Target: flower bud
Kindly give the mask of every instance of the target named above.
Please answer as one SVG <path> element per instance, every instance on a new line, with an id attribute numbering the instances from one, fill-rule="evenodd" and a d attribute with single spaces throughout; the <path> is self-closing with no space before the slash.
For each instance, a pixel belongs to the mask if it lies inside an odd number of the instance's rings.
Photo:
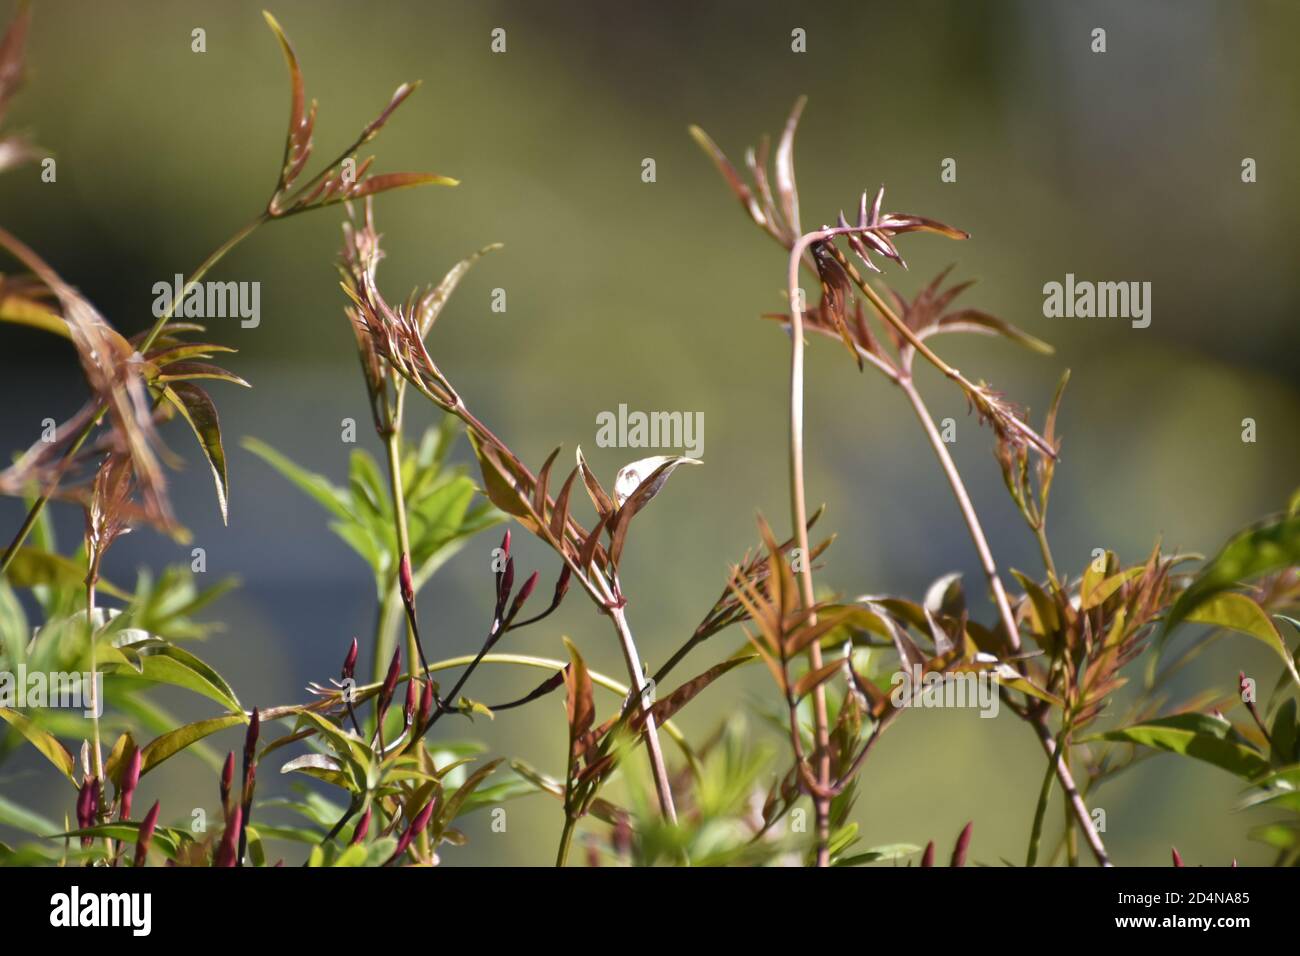
<path id="1" fill-rule="evenodd" d="M 1171 853 L 1173 866 L 1181 868 L 1184 864 L 1182 857 L 1176 847 L 1171 847 Z"/>
<path id="2" fill-rule="evenodd" d="M 417 693 L 418 682 L 414 680 L 408 680 L 406 696 L 404 707 L 404 716 L 406 724 L 409 725 L 414 721 L 418 700 Z"/>
<path id="3" fill-rule="evenodd" d="M 506 617 L 507 622 L 513 620 L 517 615 L 534 590 L 539 579 L 539 572 L 534 571 L 524 583 L 515 598 Z"/>
<path id="4" fill-rule="evenodd" d="M 973 821 L 967 823 L 961 832 L 954 847 L 950 865 L 953 867 L 960 867 L 964 866 L 973 828 Z"/>
<path id="5" fill-rule="evenodd" d="M 134 794 L 139 782 L 142 766 L 142 751 L 137 747 L 133 752 L 122 778 L 121 792 L 120 820 L 129 820 Z"/>
<path id="6" fill-rule="evenodd" d="M 357 824 L 349 845 L 356 845 L 363 842 L 368 833 L 372 812 L 370 808 L 367 808 L 359 820 Z"/>
<path id="7" fill-rule="evenodd" d="M 399 567 L 399 584 L 402 600 L 408 609 L 414 609 L 414 591 L 411 565 L 409 555 L 403 552 Z"/>
<path id="8" fill-rule="evenodd" d="M 234 756 L 233 752 L 229 752 L 224 764 L 220 784 L 221 800 L 223 811 L 228 807 L 231 790 L 233 785 L 234 763 Z"/>
<path id="9" fill-rule="evenodd" d="M 431 679 L 425 679 L 418 712 L 417 723 L 419 727 L 426 727 L 432 715 L 434 698 L 433 683 Z"/>
<path id="10" fill-rule="evenodd" d="M 396 648 L 380 691 L 379 700 L 379 712 L 381 720 L 383 715 L 387 710 L 394 694 L 400 672 L 401 660 L 400 648 Z"/>
<path id="11" fill-rule="evenodd" d="M 213 862 L 213 867 L 235 867 L 237 863 L 237 846 L 240 832 L 242 828 L 242 808 L 236 806 L 224 832 Z"/>
<path id="12" fill-rule="evenodd" d="M 260 733 L 260 714 L 258 709 L 254 708 L 247 728 L 243 756 L 245 771 L 254 762 L 256 746 Z"/>
<path id="13" fill-rule="evenodd" d="M 934 864 L 934 845 L 933 841 L 929 841 L 925 848 L 920 865 L 923 868 L 931 868 Z"/>
<path id="14" fill-rule="evenodd" d="M 98 779 L 92 776 L 84 778 L 78 795 L 76 810 L 78 825 L 79 829 L 86 829 L 95 825 L 98 808 Z M 93 844 L 93 838 L 84 835 L 81 840 L 82 847 L 87 847 Z"/>
<path id="15" fill-rule="evenodd" d="M 510 557 L 510 551 L 511 537 L 510 530 L 507 528 L 503 536 L 499 550 L 502 552 L 502 556 L 508 564 Z M 496 570 L 496 588 L 498 603 L 504 602 L 502 582 L 504 577 L 504 565 L 501 570 Z"/>
<path id="16" fill-rule="evenodd" d="M 410 829 L 414 835 L 419 835 L 424 831 L 428 824 L 434 810 L 436 801 L 431 797 L 422 809 L 411 823 Z"/>
<path id="17" fill-rule="evenodd" d="M 572 571 L 569 565 L 565 564 L 562 569 L 555 586 L 552 603 L 552 609 L 558 607 L 568 590 L 571 578 Z"/>
<path id="18" fill-rule="evenodd" d="M 357 639 L 354 637 L 342 667 L 341 674 L 341 679 L 346 679 L 354 677 L 359 648 Z"/>
<path id="19" fill-rule="evenodd" d="M 137 842 L 132 866 L 139 867 L 146 865 L 147 855 L 160 811 L 160 801 L 156 801 L 146 815 L 138 831 Z"/>
<path id="20" fill-rule="evenodd" d="M 503 607 L 510 594 L 513 587 L 515 572 L 513 558 L 509 558 L 506 563 L 505 568 L 500 581 L 498 592 L 498 606 Z"/>

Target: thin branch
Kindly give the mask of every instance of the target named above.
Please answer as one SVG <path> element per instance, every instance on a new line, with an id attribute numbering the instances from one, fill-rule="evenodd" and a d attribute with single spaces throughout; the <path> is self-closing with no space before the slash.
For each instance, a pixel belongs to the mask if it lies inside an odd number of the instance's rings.
<path id="1" fill-rule="evenodd" d="M 804 357 L 803 306 L 798 286 L 800 263 L 805 253 L 814 243 L 823 241 L 827 236 L 823 232 L 804 235 L 794 243 L 789 254 L 787 280 L 791 311 L 790 430 L 790 487 L 792 519 L 799 554 L 803 559 L 799 576 L 801 605 L 805 611 L 810 611 L 815 603 L 807 524 L 804 471 L 803 426 Z M 829 788 L 831 776 L 827 703 L 824 685 L 819 683 L 813 690 L 813 699 L 818 787 L 822 792 Z M 819 867 L 830 866 L 830 799 L 824 796 L 813 795 L 816 821 L 816 862 Z M 815 672 L 823 666 L 820 642 L 813 640 L 808 647 L 810 666 Z M 793 741 L 798 751 L 798 730 L 796 726 L 792 731 Z M 809 616 L 808 626 L 816 626 L 816 614 Z"/>

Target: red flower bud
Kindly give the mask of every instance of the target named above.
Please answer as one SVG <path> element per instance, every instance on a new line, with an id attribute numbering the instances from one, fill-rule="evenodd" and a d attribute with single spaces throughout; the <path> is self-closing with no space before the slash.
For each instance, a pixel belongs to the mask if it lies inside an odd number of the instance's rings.
<path id="1" fill-rule="evenodd" d="M 431 817 L 435 804 L 434 800 L 430 799 L 417 815 L 402 835 L 393 853 L 384 865 L 390 864 L 401 859 L 408 849 L 415 836 L 419 835 L 426 827 Z"/>
<path id="2" fill-rule="evenodd" d="M 361 843 L 365 838 L 368 833 L 372 811 L 367 807 L 357 824 L 349 845 L 356 845 Z"/>
<path id="3" fill-rule="evenodd" d="M 924 851 L 920 866 L 924 868 L 931 868 L 934 864 L 934 843 L 931 841 L 927 843 Z"/>
<path id="4" fill-rule="evenodd" d="M 1173 864 L 1174 867 L 1183 867 L 1184 864 L 1181 856 L 1175 847 L 1171 847 L 1171 852 Z"/>
<path id="5" fill-rule="evenodd" d="M 404 711 L 405 720 L 408 725 L 413 722 L 415 715 L 418 701 L 417 692 L 418 682 L 413 680 L 408 680 Z"/>
<path id="6" fill-rule="evenodd" d="M 233 785 L 234 763 L 234 756 L 233 752 L 228 752 L 221 776 L 220 786 L 221 800 L 223 811 L 228 807 L 231 790 Z"/>
<path id="7" fill-rule="evenodd" d="M 99 792 L 98 780 L 94 777 L 85 777 L 79 793 L 76 808 L 79 829 L 86 829 L 95 825 L 98 810 Z M 81 841 L 82 847 L 87 847 L 94 843 L 92 837 L 82 836 Z"/>
<path id="8" fill-rule="evenodd" d="M 409 829 L 402 834 L 394 851 L 384 865 L 388 865 L 401 858 L 405 853 L 409 847 L 412 841 L 413 835 Z"/>
<path id="9" fill-rule="evenodd" d="M 353 678 L 355 671 L 355 667 L 358 657 L 359 648 L 357 639 L 354 637 L 344 662 L 341 673 L 342 679 Z"/>
<path id="10" fill-rule="evenodd" d="M 399 678 L 401 663 L 401 653 L 399 647 L 394 652 L 392 659 L 380 691 L 379 702 L 379 711 L 381 720 L 391 702 Z"/>
<path id="11" fill-rule="evenodd" d="M 524 583 L 515 598 L 506 617 L 507 622 L 513 620 L 517 615 L 535 588 L 539 578 L 539 572 L 534 571 Z"/>
<path id="12" fill-rule="evenodd" d="M 508 565 L 510 557 L 510 546 L 511 540 L 510 529 L 505 530 L 499 550 L 503 553 L 493 561 L 504 559 Z M 496 582 L 496 589 L 499 604 L 504 600 L 502 586 L 504 571 L 504 566 L 495 572 Z"/>
<path id="13" fill-rule="evenodd" d="M 399 567 L 399 584 L 402 600 L 409 610 L 414 607 L 414 594 L 412 574 L 410 559 L 408 554 L 403 552 Z"/>
<path id="14" fill-rule="evenodd" d="M 160 803 L 156 801 L 146 815 L 139 829 L 133 863 L 136 868 L 146 865 L 147 855 L 159 814 L 160 808 Z"/>
<path id="15" fill-rule="evenodd" d="M 260 733 L 260 716 L 258 708 L 254 708 L 246 733 L 243 757 L 245 769 L 254 762 L 256 744 Z"/>
<path id="16" fill-rule="evenodd" d="M 137 747 L 133 752 L 122 778 L 121 795 L 120 820 L 129 820 L 134 793 L 138 785 L 142 767 L 142 751 Z"/>
<path id="17" fill-rule="evenodd" d="M 506 563 L 504 572 L 501 578 L 498 590 L 498 605 L 503 607 L 506 600 L 508 598 L 513 587 L 515 573 L 513 558 L 509 558 Z"/>
<path id="18" fill-rule="evenodd" d="M 967 823 L 961 832 L 955 845 L 950 864 L 953 867 L 961 867 L 965 865 L 965 861 L 972 833 L 973 821 Z"/>
<path id="19" fill-rule="evenodd" d="M 240 832 L 242 828 L 242 808 L 236 807 L 224 832 L 213 862 L 213 867 L 235 867 L 237 863 L 237 846 Z"/>
<path id="20" fill-rule="evenodd" d="M 552 604 L 552 609 L 559 606 L 565 595 L 569 587 L 572 572 L 569 565 L 565 564 L 562 569 L 555 586 Z"/>
<path id="21" fill-rule="evenodd" d="M 410 828 L 414 835 L 419 835 L 424 831 L 428 824 L 433 812 L 435 805 L 435 801 L 432 797 L 425 805 L 412 822 Z"/>
<path id="22" fill-rule="evenodd" d="M 425 679 L 418 712 L 418 726 L 422 727 L 426 726 L 432 714 L 434 696 L 433 687 L 433 683 L 431 679 Z"/>

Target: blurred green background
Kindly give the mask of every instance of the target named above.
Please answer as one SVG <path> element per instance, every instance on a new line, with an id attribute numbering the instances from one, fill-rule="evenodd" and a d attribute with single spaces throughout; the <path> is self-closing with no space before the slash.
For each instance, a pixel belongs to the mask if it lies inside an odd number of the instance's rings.
<path id="1" fill-rule="evenodd" d="M 939 339 L 942 355 L 1041 414 L 1062 368 L 1072 368 L 1050 527 L 1058 562 L 1079 574 L 1095 546 L 1138 561 L 1161 534 L 1167 547 L 1212 552 L 1231 531 L 1281 506 L 1297 484 L 1297 194 L 1294 171 L 1300 96 L 1294 48 L 1300 9 L 1288 2 L 682 4 L 354 3 L 279 0 L 272 9 L 297 48 L 310 96 L 320 100 L 315 156 L 322 161 L 347 144 L 403 80 L 425 81 L 373 145 L 378 171 L 429 170 L 461 178 L 461 187 L 393 193 L 376 201 L 387 254 L 380 282 L 394 300 L 488 242 L 506 243 L 462 284 L 431 337 L 433 355 L 486 422 L 531 464 L 580 442 L 603 477 L 645 452 L 595 448 L 595 414 L 618 408 L 704 412 L 706 467 L 680 473 L 637 524 L 623 574 L 633 627 L 652 666 L 681 644 L 722 589 L 728 565 L 754 543 L 756 509 L 786 532 L 786 338 L 759 314 L 781 308 L 785 256 L 747 221 L 685 129 L 698 122 L 737 161 L 762 132 L 777 133 L 796 95 L 810 95 L 795 154 L 806 226 L 826 221 L 884 182 L 887 208 L 939 218 L 973 233 L 961 245 L 928 235 L 902 240 L 911 271 L 887 277 L 909 293 L 946 264 L 981 282 L 964 298 L 1057 345 L 1049 359 L 997 340 Z M 127 332 L 149 325 L 153 283 L 187 271 L 263 206 L 279 167 L 288 102 L 284 64 L 255 2 L 81 4 L 40 0 L 29 46 L 29 81 L 7 120 L 57 156 L 56 184 L 30 165 L 0 178 L 0 217 Z M 323 514 L 237 443 L 252 434 L 340 481 L 347 472 L 339 420 L 356 418 L 362 443 L 377 452 L 333 265 L 342 214 L 336 209 L 269 225 L 223 262 L 212 278 L 261 282 L 261 327 L 213 323 L 252 391 L 216 387 L 231 463 L 231 524 L 223 528 L 190 437 L 168 432 L 190 467 L 173 481 L 178 511 L 207 552 L 209 577 L 237 573 L 244 586 L 209 613 L 228 626 L 202 650 L 252 706 L 302 700 L 304 683 L 333 674 L 352 635 L 370 635 L 375 601 L 368 571 L 326 527 Z M 829 505 L 824 527 L 839 533 L 818 583 L 841 594 L 895 592 L 918 598 L 932 579 L 956 569 L 982 594 L 977 563 L 948 491 L 903 399 L 872 373 L 860 374 L 832 342 L 811 348 L 807 399 L 809 498 Z M 974 860 L 1021 859 L 1042 771 L 1034 737 L 1015 718 L 919 710 L 893 727 L 867 765 L 858 812 L 867 844 L 936 839 L 942 850 L 974 818 Z M 1174 843 L 1191 864 L 1266 863 L 1271 855 L 1244 837 L 1262 814 L 1233 815 L 1237 782 L 1216 769 L 1159 756 L 1099 793 L 1116 861 L 1163 865 Z M 62 420 L 85 399 L 71 349 L 51 337 L 0 329 L 0 438 L 10 450 L 30 445 L 47 415 Z M 1037 572 L 1036 550 L 1002 490 L 989 439 L 951 387 L 922 373 L 935 415 L 957 419 L 955 450 L 1002 565 Z M 435 656 L 476 650 L 491 611 L 488 535 L 437 576 L 420 602 Z M 445 863 L 550 863 L 562 816 L 556 803 L 537 796 L 511 805 L 505 835 L 470 817 L 471 848 L 444 853 Z M 1070 272 L 1082 279 L 1151 281 L 1154 321 L 1143 331 L 1122 320 L 1042 318 L 1042 286 Z M 446 731 L 560 773 L 565 727 L 559 699 Z M 623 666 L 607 625 L 575 594 L 550 624 L 517 634 L 508 649 L 561 657 L 561 634 L 572 635 L 594 666 L 621 677 Z M 161 795 L 165 817 L 216 805 L 216 775 L 183 757 L 146 779 L 141 806 Z M 725 677 L 680 720 L 697 737 L 753 702 L 772 703 L 768 675 L 754 668 Z M 1180 686 L 1232 689 L 1238 668 L 1274 674 L 1267 649 L 1226 640 Z M 70 800 L 36 759 L 6 763 L 3 793 L 60 817 Z M 107 574 L 129 582 L 136 567 L 187 559 L 188 552 L 145 530 L 115 548 Z M 470 693 L 483 700 L 525 692 L 537 675 L 485 668 Z M 678 675 L 703 669 L 739 644 L 738 630 L 695 652 Z M 553 557 L 521 541 L 521 570 L 557 571 Z M 80 517 L 64 505 L 56 515 L 66 542 L 79 534 Z M 185 716 L 204 716 L 204 705 L 162 694 Z M 21 509 L 1 501 L 0 528 L 17 527 Z M 492 28 L 507 30 L 507 53 L 489 52 Z M 1092 28 L 1107 29 L 1107 53 L 1090 52 Z M 1258 161 L 1258 183 L 1241 182 L 1242 158 Z M 957 182 L 939 181 L 943 158 L 957 159 Z M 807 53 L 790 52 L 793 28 L 807 30 Z M 190 52 L 193 28 L 206 29 L 207 53 Z M 507 313 L 490 311 L 492 289 L 506 289 Z M 641 182 L 642 159 L 656 160 L 657 182 Z M 1240 440 L 1245 417 L 1257 421 L 1258 442 Z M 434 418 L 413 404 L 413 424 Z"/>

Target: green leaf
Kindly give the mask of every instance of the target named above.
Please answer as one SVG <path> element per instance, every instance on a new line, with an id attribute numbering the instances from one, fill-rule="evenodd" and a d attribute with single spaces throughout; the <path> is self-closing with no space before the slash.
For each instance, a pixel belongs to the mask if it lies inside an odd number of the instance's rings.
<path id="1" fill-rule="evenodd" d="M 1237 631 L 1256 638 L 1266 644 L 1280 656 L 1300 685 L 1300 675 L 1296 674 L 1291 655 L 1280 634 L 1267 613 L 1258 603 L 1244 593 L 1227 591 L 1207 599 L 1197 605 L 1186 614 L 1186 621 L 1205 623 Z"/>
<path id="2" fill-rule="evenodd" d="M 360 867 L 364 866 L 368 857 L 368 847 L 362 844 L 348 846 L 331 865 L 335 867 Z"/>
<path id="3" fill-rule="evenodd" d="M 1142 567 L 1133 567 L 1096 582 L 1094 586 L 1087 590 L 1081 589 L 1081 609 L 1087 610 L 1102 604 L 1121 587 L 1128 581 L 1141 575 L 1146 570 Z"/>
<path id="4" fill-rule="evenodd" d="M 1197 607 L 1215 595 L 1238 586 L 1242 581 L 1273 571 L 1300 564 L 1300 514 L 1293 513 L 1267 520 L 1234 536 L 1204 568 L 1177 600 L 1166 617 L 1161 635 L 1161 641 Z"/>
<path id="5" fill-rule="evenodd" d="M 353 511 L 358 514 L 367 511 L 388 521 L 392 519 L 386 483 L 373 457 L 363 450 L 355 449 L 350 456 L 349 479 L 352 490 Z"/>
<path id="6" fill-rule="evenodd" d="M 921 852 L 921 848 L 911 844 L 899 843 L 877 846 L 849 857 L 843 857 L 835 861 L 833 865 L 839 867 L 846 867 L 857 866 L 873 862 L 897 860 Z"/>
<path id="7" fill-rule="evenodd" d="M 142 748 L 142 775 L 164 761 L 205 737 L 224 729 L 246 723 L 247 719 L 241 712 L 198 721 L 178 728 L 157 738 Z"/>
<path id="8" fill-rule="evenodd" d="M 188 382 L 175 381 L 162 386 L 162 394 L 180 413 L 190 426 L 197 438 L 213 473 L 219 507 L 224 523 L 228 523 L 228 480 L 226 459 L 221 436 L 220 423 L 215 404 L 203 389 Z"/>
<path id="9" fill-rule="evenodd" d="M 1210 763 L 1238 776 L 1250 779 L 1268 771 L 1268 764 L 1261 755 L 1237 736 L 1228 721 L 1200 713 L 1188 713 L 1152 720 L 1102 734 L 1100 739 L 1131 743 L 1175 753 Z M 1087 740 L 1099 739 L 1095 734 Z"/>
<path id="10" fill-rule="evenodd" d="M 10 801 L 0 794 L 0 824 L 21 830 L 32 835 L 43 837 L 57 830 L 57 825 L 37 813 Z"/>
<path id="11" fill-rule="evenodd" d="M 11 584 L 18 588 L 31 588 L 43 585 L 76 590 L 84 588 L 86 573 L 85 565 L 65 556 L 33 547 L 22 547 L 17 552 L 6 573 Z M 99 591 L 127 601 L 131 596 L 101 578 L 96 584 Z"/>
<path id="12" fill-rule="evenodd" d="M 57 838 L 90 837 L 98 839 L 106 838 L 133 844 L 137 842 L 141 823 L 124 821 L 100 824 L 90 827 L 47 835 Z M 157 847 L 167 859 L 174 859 L 177 854 L 179 839 L 171 828 L 156 827 L 151 843 L 151 847 Z"/>
<path id="13" fill-rule="evenodd" d="M 232 711 L 243 711 L 232 688 L 216 670 L 196 656 L 163 640 L 151 639 L 108 650 L 109 656 L 116 650 L 121 666 L 112 671 L 114 677 L 154 681 L 184 688 L 208 697 Z"/>
<path id="14" fill-rule="evenodd" d="M 4 580 L 0 578 L 0 650 L 9 670 L 14 671 L 25 661 L 26 649 L 31 633 L 23 608 L 13 590 Z"/>
<path id="15" fill-rule="evenodd" d="M 75 761 L 72 755 L 55 737 L 33 723 L 29 718 L 15 710 L 5 707 L 0 707 L 0 717 L 24 737 L 75 785 Z"/>
<path id="16" fill-rule="evenodd" d="M 241 443 L 244 448 L 261 458 L 284 477 L 319 503 L 324 508 L 342 520 L 349 521 L 354 519 L 349 507 L 349 497 L 347 493 L 333 484 L 325 477 L 302 468 L 265 443 L 255 438 L 247 437 Z"/>
<path id="17" fill-rule="evenodd" d="M 1059 610 L 1054 600 L 1034 581 L 1018 571 L 1013 569 L 1011 573 L 1015 576 L 1025 590 L 1031 602 L 1037 632 L 1051 643 L 1061 628 Z"/>

